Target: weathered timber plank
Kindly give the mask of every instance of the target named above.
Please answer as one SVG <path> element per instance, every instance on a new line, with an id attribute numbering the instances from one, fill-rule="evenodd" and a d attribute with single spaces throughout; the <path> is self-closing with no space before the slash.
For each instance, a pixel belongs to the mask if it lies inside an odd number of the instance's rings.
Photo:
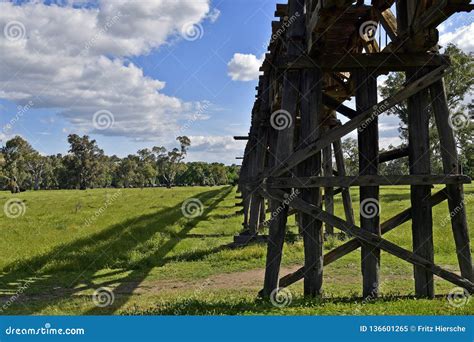
<path id="1" fill-rule="evenodd" d="M 323 282 L 323 247 L 324 241 L 322 227 L 322 222 L 305 213 L 301 213 L 301 232 L 303 237 L 304 249 L 304 264 L 307 271 L 304 277 L 304 295 L 312 297 L 321 295 Z M 304 72 L 303 87 L 303 95 L 301 101 L 301 116 L 300 137 L 303 143 L 306 144 L 318 137 L 320 133 L 319 129 L 323 110 L 322 97 L 322 72 L 318 69 L 312 69 Z M 321 171 L 321 155 L 317 154 L 300 165 L 299 174 L 303 176 L 318 175 Z M 316 206 L 321 207 L 321 192 L 319 188 L 301 189 L 301 195 L 307 202 L 312 203 Z"/>
<path id="2" fill-rule="evenodd" d="M 351 223 L 355 223 L 354 215 L 349 187 L 342 187 L 342 199 L 346 220 Z M 333 143 L 335 158 L 337 168 L 339 176 L 345 176 L 346 174 L 343 154 L 341 140 L 339 139 Z"/>
<path id="3" fill-rule="evenodd" d="M 401 158 L 406 157 L 410 154 L 409 153 L 408 147 L 402 147 L 400 148 L 394 149 L 389 151 L 385 151 L 379 154 L 379 163 L 382 163 L 390 161 Z"/>
<path id="4" fill-rule="evenodd" d="M 328 131 L 327 134 L 308 146 L 293 152 L 291 156 L 287 158 L 282 162 L 268 171 L 268 176 L 278 177 L 287 171 L 318 152 L 327 145 L 332 143 L 336 140 L 356 129 L 363 124 L 370 123 L 373 117 L 377 116 L 413 95 L 429 86 L 443 76 L 446 66 L 441 66 L 424 76 L 408 85 L 394 95 L 384 100 L 360 114 L 360 115 L 346 123 L 340 127 Z"/>
<path id="5" fill-rule="evenodd" d="M 329 214 L 297 197 L 291 201 L 291 205 L 298 210 L 303 211 L 324 222 L 329 222 L 335 227 L 356 238 L 364 242 L 387 252 L 397 257 L 410 263 L 424 268 L 429 272 L 434 274 L 454 284 L 464 288 L 474 294 L 474 283 L 454 273 L 444 269 L 430 261 L 383 238 L 375 234 L 363 230 L 358 227 L 343 220 L 335 216 Z M 267 191 L 262 188 L 262 194 L 270 198 L 282 200 L 285 193 L 280 190 L 275 190 Z"/>
<path id="6" fill-rule="evenodd" d="M 470 241 L 465 209 L 463 188 L 461 184 L 452 184 L 447 187 L 448 195 L 448 203 L 450 212 L 452 227 L 461 274 L 465 279 L 474 280 L 471 251 L 470 250 Z M 440 140 L 441 152 L 443 163 L 443 169 L 446 174 L 458 174 L 459 169 L 458 165 L 456 144 L 453 133 L 448 122 L 450 113 L 447 102 L 444 85 L 443 81 L 437 81 L 430 88 L 431 99 L 433 106 L 433 110 Z"/>
<path id="7" fill-rule="evenodd" d="M 305 55 L 300 57 L 295 61 L 286 63 L 283 61 L 276 62 L 284 69 L 303 69 L 319 67 L 325 71 L 353 71 L 363 69 L 372 69 L 377 73 L 384 73 L 390 71 L 405 71 L 410 68 L 417 67 L 423 67 L 427 66 L 432 67 L 440 66 L 449 64 L 449 57 L 437 54 L 415 52 L 411 53 L 394 53 L 380 52 L 382 53 L 366 54 L 357 53 L 345 54 L 324 54 L 318 59 Z"/>
<path id="8" fill-rule="evenodd" d="M 326 177 L 330 177 L 333 175 L 332 154 L 332 148 L 331 143 L 323 148 L 322 152 L 323 160 L 323 175 Z M 325 186 L 324 189 L 324 209 L 329 213 L 334 214 L 334 189 L 330 186 Z M 326 223 L 325 226 L 325 235 L 334 235 L 334 229 L 331 225 Z M 324 130 L 325 134 L 329 129 Z"/>
<path id="9" fill-rule="evenodd" d="M 385 176 L 375 175 L 363 175 L 359 176 L 343 176 L 321 177 L 315 176 L 309 177 L 267 178 L 265 184 L 270 188 L 297 188 L 332 187 L 339 186 L 345 188 L 353 186 L 366 186 L 399 185 L 423 185 L 446 184 L 470 184 L 471 180 L 469 176 L 461 175 L 389 175 Z"/>
<path id="10" fill-rule="evenodd" d="M 357 111 L 354 110 L 342 104 L 337 100 L 335 99 L 330 96 L 323 93 L 323 104 L 329 108 L 335 110 L 339 113 L 351 119 L 356 117 L 358 115 Z"/>
<path id="11" fill-rule="evenodd" d="M 425 89 L 409 98 L 407 105 L 408 110 L 409 154 L 409 162 L 410 174 L 414 175 L 425 174 L 427 175 L 431 173 L 430 162 L 429 123 L 429 108 L 428 91 Z M 413 252 L 432 262 L 434 259 L 434 253 L 432 219 L 432 211 L 428 201 L 431 191 L 430 185 L 411 185 L 411 201 L 413 209 L 412 227 L 413 245 Z M 433 274 L 422 267 L 414 265 L 415 289 L 416 296 L 430 298 L 434 298 L 434 289 Z M 416 71 L 411 71 L 407 73 L 407 79 L 417 77 L 421 74 L 422 70 L 418 70 L 418 75 Z"/>
<path id="12" fill-rule="evenodd" d="M 263 297 L 269 297 L 273 291 L 277 289 L 278 283 L 281 260 L 287 220 L 288 206 L 283 200 L 277 201 L 273 200 L 270 204 L 271 212 L 276 212 L 280 208 L 280 213 L 271 221 L 267 246 L 266 269 L 264 279 L 264 286 Z M 276 157 L 276 162 L 286 159 L 293 151 L 295 129 L 296 113 L 299 99 L 300 77 L 300 71 L 288 71 L 284 73 L 281 108 L 291 115 L 292 119 L 287 128 L 278 131 Z M 302 40 L 293 38 L 302 38 L 304 35 L 304 18 L 301 14 L 290 27 L 287 33 L 287 37 L 289 40 L 287 51 L 287 56 L 298 56 L 303 49 Z M 289 0 L 289 16 L 293 16 L 296 13 L 304 13 L 304 0 Z"/>
<path id="13" fill-rule="evenodd" d="M 378 171 L 379 138 L 378 131 L 378 117 L 374 117 L 372 121 L 362 129 L 358 130 L 359 171 L 359 175 L 377 175 Z M 380 228 L 379 189 L 378 185 L 374 186 L 360 186 L 360 224 L 362 230 L 381 236 Z M 378 296 L 379 286 L 380 250 L 370 245 L 362 243 L 361 256 L 361 267 L 363 279 L 363 298 L 374 298 Z M 377 78 L 369 71 L 359 71 L 355 74 L 356 90 L 356 107 L 359 112 L 363 112 L 377 103 Z M 368 209 L 376 207 L 375 211 Z"/>
<path id="14" fill-rule="evenodd" d="M 358 239 L 353 239 L 336 248 L 324 255 L 324 266 L 326 266 L 348 254 L 358 249 L 362 245 Z M 381 224 L 381 235 L 385 234 L 403 224 L 411 219 L 411 208 L 408 208 Z M 304 267 L 301 267 L 296 271 L 281 278 L 279 284 L 280 288 L 289 286 L 294 283 L 303 278 L 304 274 Z M 432 208 L 447 199 L 447 189 L 443 189 L 431 196 L 430 201 Z"/>

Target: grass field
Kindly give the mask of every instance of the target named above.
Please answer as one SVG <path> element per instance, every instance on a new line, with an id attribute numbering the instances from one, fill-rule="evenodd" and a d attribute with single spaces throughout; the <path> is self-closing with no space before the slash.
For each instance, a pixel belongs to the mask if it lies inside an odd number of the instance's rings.
<path id="1" fill-rule="evenodd" d="M 235 187 L 191 187 L 187 188 L 121 189 L 102 189 L 82 191 L 31 191 L 15 195 L 5 192 L 0 193 L 0 205 L 13 198 L 21 199 L 25 205 L 23 215 L 17 218 L 9 218 L 0 210 L 0 306 L 1 314 L 208 314 L 418 314 L 474 314 L 474 300 L 458 308 L 449 304 L 446 296 L 454 286 L 438 278 L 435 283 L 436 293 L 440 295 L 434 300 L 417 300 L 412 297 L 414 291 L 412 266 L 387 254 L 382 252 L 381 283 L 382 298 L 374 301 L 361 301 L 360 251 L 350 254 L 325 268 L 324 298 L 312 301 L 302 299 L 302 282 L 289 287 L 293 300 L 289 306 L 280 308 L 256 299 L 256 295 L 262 284 L 266 245 L 255 245 L 239 249 L 225 248 L 241 228 L 242 217 L 235 214 Z M 434 208 L 435 262 L 447 268 L 457 271 L 457 263 L 446 202 Z M 382 221 L 410 206 L 409 188 L 384 187 L 381 192 Z M 300 267 L 303 258 L 302 241 L 293 239 L 285 244 L 282 274 Z M 184 217 L 181 210 L 182 202 L 189 198 L 198 198 L 204 205 L 203 215 L 193 218 Z M 407 248 L 411 248 L 410 222 L 387 234 L 388 239 Z M 92 300 L 95 290 L 104 287 L 111 289 L 114 295 L 113 303 L 106 306 L 98 305 Z M 468 219 L 472 233 L 474 229 L 474 207 L 467 203 Z M 340 198 L 337 198 L 336 215 L 343 217 Z M 325 248 L 330 249 L 342 242 L 327 241 Z M 465 193 L 474 195 L 474 186 L 468 186 Z M 358 200 L 357 193 L 353 193 L 356 213 Z M 297 231 L 290 219 L 290 231 Z"/>

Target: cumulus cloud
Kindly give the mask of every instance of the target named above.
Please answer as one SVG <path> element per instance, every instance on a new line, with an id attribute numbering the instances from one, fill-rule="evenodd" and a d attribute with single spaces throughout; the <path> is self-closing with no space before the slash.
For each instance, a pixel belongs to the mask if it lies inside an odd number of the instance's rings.
<path id="1" fill-rule="evenodd" d="M 264 59 L 264 54 L 259 60 L 255 55 L 251 54 L 247 54 L 235 53 L 232 58 L 228 63 L 228 74 L 232 79 L 234 81 L 248 81 L 257 80 L 260 74 L 259 69 Z"/>
<path id="2" fill-rule="evenodd" d="M 210 0 L 141 1 L 101 0 L 96 7 L 73 7 L 71 2 L 66 6 L 46 5 L 37 1 L 16 5 L 0 1 L 0 50 L 0 97 L 21 104 L 33 102 L 35 108 L 53 108 L 78 128 L 87 131 L 94 131 L 92 120 L 94 112 L 104 109 L 110 111 L 114 117 L 114 124 L 108 129 L 95 132 L 106 135 L 118 135 L 141 139 L 163 136 L 176 129 L 178 120 L 196 109 L 196 103 L 188 103 L 178 98 L 162 94 L 166 83 L 146 76 L 141 68 L 129 61 L 129 57 L 144 55 L 178 37 L 183 26 L 198 24 L 207 18 L 217 20 L 218 14 L 210 10 Z"/>
<path id="3" fill-rule="evenodd" d="M 440 45 L 446 47 L 450 43 L 457 45 L 461 49 L 466 52 L 474 52 L 474 42 L 472 38 L 474 35 L 474 23 L 468 24 L 470 25 L 461 26 L 450 32 L 446 32 L 446 28 L 441 30 L 443 32 L 440 37 Z"/>

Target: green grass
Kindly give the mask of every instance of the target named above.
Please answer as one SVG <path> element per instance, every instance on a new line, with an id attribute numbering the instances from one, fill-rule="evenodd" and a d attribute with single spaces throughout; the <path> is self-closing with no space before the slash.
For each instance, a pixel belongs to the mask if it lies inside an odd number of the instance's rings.
<path id="1" fill-rule="evenodd" d="M 6 192 L 0 192 L 0 203 L 2 207 L 7 200 L 17 197 L 25 203 L 26 210 L 23 216 L 10 219 L 0 210 L 0 310 L 0 314 L 289 314 L 474 314 L 473 301 L 459 308 L 450 306 L 445 296 L 454 286 L 438 278 L 435 284 L 438 297 L 434 300 L 418 300 L 413 298 L 413 266 L 382 252 L 381 283 L 382 299 L 365 302 L 361 300 L 360 252 L 352 253 L 325 268 L 324 298 L 312 301 L 303 299 L 301 282 L 289 287 L 293 299 L 289 307 L 279 308 L 255 298 L 261 284 L 261 275 L 253 270 L 264 269 L 266 249 L 265 245 L 254 245 L 240 249 L 229 249 L 225 247 L 241 229 L 242 215 L 235 215 L 235 189 L 230 187 L 190 187 L 186 188 L 122 189 L 102 189 L 82 191 L 32 191 L 14 195 Z M 435 262 L 447 268 L 458 270 L 453 238 L 449 225 L 447 204 L 443 203 L 434 209 Z M 409 187 L 384 187 L 381 191 L 382 221 L 410 206 Z M 286 268 L 301 264 L 303 257 L 303 246 L 301 240 L 285 243 L 283 264 Z M 387 234 L 385 238 L 411 250 L 410 222 Z M 182 215 L 181 205 L 187 198 L 198 198 L 204 205 L 203 215 L 189 219 Z M 102 286 L 113 290 L 115 299 L 112 305 L 98 308 L 91 299 L 94 291 Z M 468 202 L 467 207 L 469 226 L 474 228 L 474 212 Z M 336 215 L 343 217 L 341 202 L 337 196 Z M 342 242 L 332 240 L 326 243 L 325 249 L 329 250 Z M 358 193 L 354 190 L 353 201 L 357 213 Z M 474 194 L 474 186 L 467 186 L 466 194 Z M 292 218 L 289 223 L 292 233 L 297 231 Z"/>

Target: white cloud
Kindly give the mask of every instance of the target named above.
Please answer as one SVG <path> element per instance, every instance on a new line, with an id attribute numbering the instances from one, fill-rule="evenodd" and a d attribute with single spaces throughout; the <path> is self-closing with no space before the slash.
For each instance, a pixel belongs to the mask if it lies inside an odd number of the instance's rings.
<path id="1" fill-rule="evenodd" d="M 106 109 L 114 114 L 114 125 L 109 129 L 95 132 L 106 135 L 118 135 L 141 139 L 155 138 L 165 136 L 176 129 L 177 122 L 195 109 L 196 105 L 162 93 L 166 83 L 144 75 L 141 68 L 126 59 L 130 57 L 146 54 L 178 37 L 183 26 L 197 24 L 209 16 L 210 0 L 138 1 L 112 0 L 101 0 L 97 8 L 74 8 L 70 6 L 47 6 L 37 1 L 14 6 L 10 3 L 0 2 L 0 74 L 0 97 L 21 104 L 33 100 L 35 108 L 53 108 L 70 121 L 77 129 L 89 132 L 93 130 L 92 117 L 97 110 Z M 3 33 L 5 26 L 13 21 L 19 23 L 9 36 Z M 211 12 L 211 18 L 218 18 L 216 12 Z M 18 32 L 24 38 L 16 40 Z"/>
<path id="2" fill-rule="evenodd" d="M 243 156 L 246 141 L 235 141 L 232 136 L 190 136 L 191 144 L 189 152 L 189 161 L 205 161 L 212 162 L 218 160 L 226 164 L 240 164 L 242 160 L 236 160 L 236 157 Z"/>
<path id="3" fill-rule="evenodd" d="M 440 45 L 446 47 L 449 43 L 453 43 L 457 45 L 461 49 L 465 52 L 474 52 L 474 42 L 472 38 L 474 35 L 474 23 L 468 24 L 470 25 L 461 26 L 450 32 L 446 32 L 445 33 L 446 29 L 442 30 L 445 32 L 440 36 Z"/>
<path id="4" fill-rule="evenodd" d="M 192 143 L 190 150 L 195 151 L 202 151 L 218 153 L 228 153 L 232 151 L 237 151 L 240 153 L 242 153 L 245 142 L 239 141 L 235 141 L 232 136 L 189 136 Z"/>
<path id="5" fill-rule="evenodd" d="M 259 60 L 255 55 L 251 54 L 247 54 L 235 53 L 232 58 L 228 63 L 228 74 L 232 79 L 234 81 L 248 81 L 257 80 L 260 74 L 259 69 L 264 59 L 264 54 Z"/>

